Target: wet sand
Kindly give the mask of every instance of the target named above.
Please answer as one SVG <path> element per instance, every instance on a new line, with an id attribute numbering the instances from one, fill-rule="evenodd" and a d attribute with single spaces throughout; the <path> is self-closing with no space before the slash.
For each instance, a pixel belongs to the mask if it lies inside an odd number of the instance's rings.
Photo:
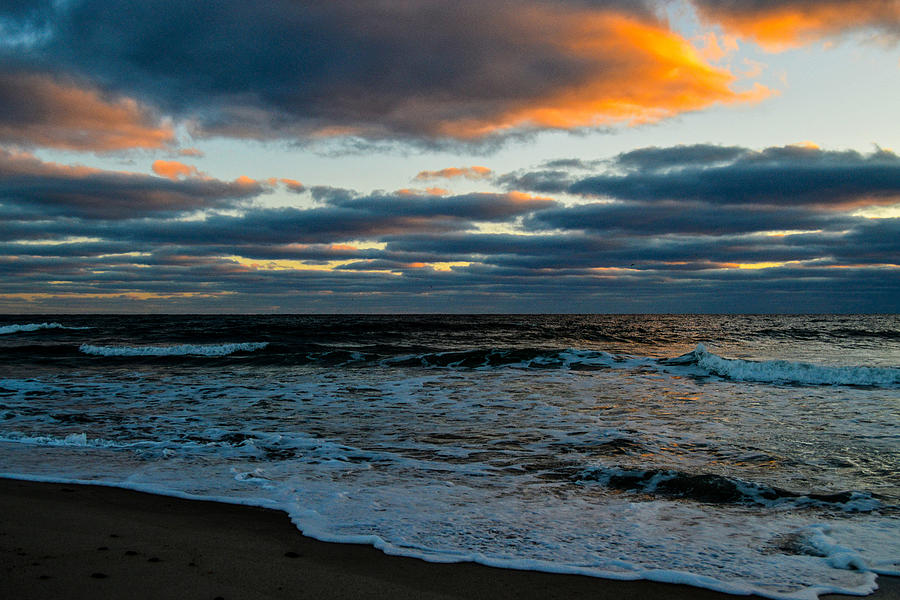
<path id="1" fill-rule="evenodd" d="M 738 597 L 687 586 L 640 581 L 626 582 L 579 576 L 499 569 L 468 563 L 436 564 L 414 559 L 389 556 L 368 546 L 319 542 L 300 534 L 284 513 L 272 510 L 174 498 L 106 487 L 0 480 L 0 598 L 33 599 L 67 598 L 101 600 L 107 598 L 154 599 L 342 599 L 379 598 L 402 599 L 476 598 L 490 600 L 514 599 L 733 600 Z M 868 597 L 873 600 L 900 599 L 900 579 L 879 577 L 879 591 Z M 822 596 L 829 600 L 848 596 Z"/>

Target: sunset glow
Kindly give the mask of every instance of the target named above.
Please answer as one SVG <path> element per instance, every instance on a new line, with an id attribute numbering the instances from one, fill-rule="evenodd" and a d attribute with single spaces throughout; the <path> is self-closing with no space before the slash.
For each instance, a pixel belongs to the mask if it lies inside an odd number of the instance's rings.
<path id="1" fill-rule="evenodd" d="M 900 95 L 897 54 L 900 8 L 896 0 L 758 0 L 653 0 L 643 3 L 523 0 L 503 2 L 304 2 L 185 4 L 156 0 L 111 10 L 97 0 L 45 3 L 25 1 L 0 9 L 0 209 L 0 307 L 11 312 L 97 311 L 568 312 L 791 311 L 813 305 L 826 311 L 900 310 L 900 274 L 892 257 L 900 252 L 900 176 L 895 101 Z"/>

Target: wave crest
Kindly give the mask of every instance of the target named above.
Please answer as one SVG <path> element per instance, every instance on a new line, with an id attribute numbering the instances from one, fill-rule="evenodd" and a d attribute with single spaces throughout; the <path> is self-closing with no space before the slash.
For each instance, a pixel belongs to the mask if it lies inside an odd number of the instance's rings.
<path id="1" fill-rule="evenodd" d="M 782 360 L 758 361 L 724 358 L 708 351 L 704 344 L 699 343 L 694 351 L 678 357 L 660 360 L 660 364 L 670 366 L 695 365 L 711 374 L 738 381 L 808 385 L 842 385 L 891 387 L 900 386 L 900 369 L 888 367 L 846 366 L 828 366 Z"/>
<path id="2" fill-rule="evenodd" d="M 83 344 L 78 348 L 82 353 L 90 355 L 112 357 L 161 356 L 224 356 L 240 352 L 252 352 L 264 348 L 269 344 L 266 342 L 255 342 L 251 343 L 199 344 L 187 344 L 164 346 L 102 346 Z"/>
<path id="3" fill-rule="evenodd" d="M 15 324 L 0 326 L 0 335 L 4 335 L 27 332 L 32 332 L 45 329 L 60 329 L 75 330 L 90 329 L 87 327 L 75 327 L 65 326 L 57 322 L 45 322 L 41 323 Z"/>

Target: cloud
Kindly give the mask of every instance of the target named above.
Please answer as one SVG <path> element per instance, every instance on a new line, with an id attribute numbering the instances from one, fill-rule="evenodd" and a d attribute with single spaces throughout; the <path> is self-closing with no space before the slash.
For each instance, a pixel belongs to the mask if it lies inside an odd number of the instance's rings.
<path id="1" fill-rule="evenodd" d="M 85 0 L 45 5 L 29 19 L 27 11 L 0 13 L 0 19 L 22 28 L 47 27 L 50 35 L 34 37 L 26 52 L 5 52 L 10 63 L 93 81 L 112 97 L 129 98 L 192 124 L 195 134 L 258 138 L 305 138 L 340 135 L 374 138 L 474 141 L 527 131 L 647 123 L 716 105 L 756 101 L 768 93 L 760 86 L 749 92 L 735 91 L 736 76 L 724 69 L 712 66 L 643 4 L 615 1 L 504 0 L 490 3 L 467 0 L 457 2 L 376 0 L 371 2 L 275 0 L 257 5 L 231 0 L 210 4 L 156 0 L 124 0 L 113 10 L 101 0 Z"/>
<path id="2" fill-rule="evenodd" d="M 420 171 L 414 178 L 415 181 L 428 181 L 436 179 L 441 179 L 464 178 L 470 180 L 482 180 L 490 178 L 494 172 L 490 169 L 482 166 L 471 166 L 469 167 L 454 167 L 446 168 L 436 171 Z"/>
<path id="3" fill-rule="evenodd" d="M 546 193 L 561 192 L 639 203 L 681 202 L 702 203 L 713 206 L 746 205 L 756 207 L 822 207 L 831 210 L 845 210 L 861 206 L 891 205 L 900 202 L 900 157 L 890 151 L 880 150 L 867 155 L 852 151 L 829 151 L 807 146 L 772 147 L 759 151 L 729 147 L 703 146 L 679 146 L 667 148 L 648 148 L 625 153 L 614 159 L 613 166 L 624 167 L 625 173 L 611 172 L 595 175 L 574 177 L 565 170 L 549 170 L 508 174 L 498 179 L 507 186 Z"/>
<path id="4" fill-rule="evenodd" d="M 172 125 L 156 116 L 153 111 L 130 98 L 105 94 L 90 85 L 79 85 L 67 80 L 30 72 L 0 70 L 0 143 L 28 146 L 41 146 L 70 150 L 107 152 L 139 148 L 161 148 L 175 143 Z"/>
<path id="5" fill-rule="evenodd" d="M 225 238 L 235 244 L 323 244 L 376 239 L 391 235 L 461 231 L 469 229 L 477 222 L 505 222 L 539 209 L 557 206 L 555 201 L 514 192 L 503 194 L 482 193 L 453 196 L 361 195 L 338 189 L 325 196 L 320 190 L 319 198 L 326 206 L 311 208 L 248 209 L 241 216 L 211 215 L 204 220 L 174 223 L 163 230 L 156 228 L 144 230 L 137 226 L 132 235 L 154 242 L 179 243 L 221 242 Z"/>
<path id="6" fill-rule="evenodd" d="M 62 216 L 96 219 L 127 219 L 163 213 L 169 215 L 205 209 L 235 207 L 263 193 L 266 189 L 259 184 L 236 181 L 230 183 L 212 179 L 169 180 L 135 173 L 107 171 L 85 167 L 63 165 L 42 161 L 30 154 L 13 152 L 0 149 L 0 208 L 34 219 Z"/>
<path id="7" fill-rule="evenodd" d="M 895 0 L 772 0 L 692 0 L 701 16 L 708 21 L 722 24 L 727 30 L 741 36 L 752 38 L 767 49 L 775 51 L 797 46 L 826 37 L 861 30 L 870 30 L 895 40 L 900 39 L 900 4 Z"/>
<path id="8" fill-rule="evenodd" d="M 306 186 L 299 181 L 294 179 L 285 178 L 281 178 L 277 180 L 284 185 L 288 190 L 294 193 L 301 193 L 306 191 Z"/>
<path id="9" fill-rule="evenodd" d="M 176 161 L 156 160 L 152 165 L 153 172 L 160 176 L 165 177 L 171 180 L 176 181 L 181 178 L 190 177 L 196 177 L 201 175 L 198 169 L 194 166 L 189 165 Z"/>
<path id="10" fill-rule="evenodd" d="M 776 208 L 769 207 L 751 208 L 743 206 L 727 206 L 714 208 L 698 203 L 669 203 L 651 206 L 640 203 L 592 203 L 537 212 L 525 220 L 525 226 L 532 230 L 567 230 L 603 232 L 633 235 L 725 235 L 783 230 L 812 230 L 840 228 L 853 219 L 827 214 L 805 208 L 782 207 Z"/>
<path id="11" fill-rule="evenodd" d="M 900 158 L 885 149 L 866 154 L 825 150 L 808 145 L 753 149 L 702 145 L 636 149 L 604 160 L 561 160 L 545 163 L 538 176 L 568 192 L 583 185 L 587 197 L 625 190 L 613 199 L 574 204 L 510 189 L 507 193 L 432 194 L 425 191 L 371 192 L 323 186 L 304 187 L 313 204 L 306 208 L 268 208 L 249 201 L 282 182 L 222 182 L 205 178 L 173 179 L 44 162 L 27 153 L 4 151 L 0 159 L 0 310 L 109 310 L 258 310 L 263 306 L 285 311 L 517 311 L 706 311 L 877 310 L 900 310 L 900 218 L 868 219 L 854 212 L 856 205 L 886 203 Z M 723 200 L 730 180 L 763 173 L 762 181 L 751 195 L 762 197 L 769 179 L 782 191 L 774 201 Z M 844 189 L 822 174 L 840 174 Z M 792 178 L 801 182 L 796 188 L 779 184 Z"/>
<path id="12" fill-rule="evenodd" d="M 731 162 L 750 153 L 750 149 L 734 146 L 724 146 L 704 144 L 695 145 L 681 145 L 670 147 L 649 147 L 637 149 L 622 153 L 615 157 L 613 163 L 622 168 L 649 171 L 654 171 L 694 165 L 708 166 L 719 162 Z"/>
<path id="13" fill-rule="evenodd" d="M 476 193 L 452 196 L 411 196 L 406 194 L 377 196 L 353 197 L 339 196 L 329 199 L 329 204 L 336 207 L 363 211 L 373 215 L 387 215 L 409 217 L 435 217 L 464 219 L 474 221 L 503 221 L 538 210 L 558 206 L 557 201 L 547 198 L 537 197 L 524 193 L 512 191 L 504 194 L 486 193 Z"/>

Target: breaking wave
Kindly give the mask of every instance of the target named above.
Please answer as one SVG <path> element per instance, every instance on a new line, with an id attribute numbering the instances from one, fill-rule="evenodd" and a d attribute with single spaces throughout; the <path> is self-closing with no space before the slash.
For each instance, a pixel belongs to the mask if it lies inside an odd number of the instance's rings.
<path id="1" fill-rule="evenodd" d="M 326 367 L 349 366 L 467 370 L 517 369 L 528 370 L 564 370 L 583 371 L 617 369 L 644 371 L 649 370 L 705 377 L 714 376 L 734 381 L 790 385 L 831 385 L 893 388 L 900 387 L 900 368 L 892 366 L 832 366 L 782 360 L 751 360 L 726 358 L 711 352 L 700 342 L 692 352 L 671 358 L 615 354 L 599 350 L 578 348 L 498 347 L 458 349 L 422 348 L 410 353 L 408 347 L 388 345 L 327 346 L 310 344 L 260 341 L 237 343 L 159 343 L 151 345 L 85 344 L 78 346 L 68 344 L 21 346 L 0 350 L 0 357 L 16 361 L 29 354 L 45 359 L 71 360 L 84 355 L 125 359 L 199 357 L 230 357 L 260 365 L 313 365 Z"/>
<path id="2" fill-rule="evenodd" d="M 45 329 L 63 329 L 76 330 L 89 329 L 89 327 L 75 327 L 65 326 L 57 322 L 43 323 L 13 324 L 12 325 L 0 326 L 0 335 L 4 335 L 27 332 L 32 332 Z"/>
<path id="3" fill-rule="evenodd" d="M 9 442 L 41 446 L 62 447 L 78 447 L 111 448 L 127 447 L 128 445 L 113 441 L 97 438 L 88 438 L 86 433 L 73 433 L 64 437 L 54 436 L 31 436 L 12 431 L 9 435 L 0 436 L 0 442 Z"/>
<path id="4" fill-rule="evenodd" d="M 164 346 L 99 346 L 87 344 L 82 344 L 78 349 L 85 354 L 98 356 L 119 357 L 156 356 L 224 356 L 241 352 L 252 352 L 264 348 L 269 344 L 266 342 L 250 343 L 202 344 L 187 344 Z"/>
<path id="5" fill-rule="evenodd" d="M 660 364 L 669 366 L 694 365 L 711 374 L 738 381 L 803 385 L 840 385 L 890 387 L 900 386 L 900 368 L 888 367 L 844 366 L 827 366 L 781 360 L 765 361 L 755 361 L 723 358 L 711 352 L 701 343 L 691 352 L 675 358 L 659 360 Z"/>

